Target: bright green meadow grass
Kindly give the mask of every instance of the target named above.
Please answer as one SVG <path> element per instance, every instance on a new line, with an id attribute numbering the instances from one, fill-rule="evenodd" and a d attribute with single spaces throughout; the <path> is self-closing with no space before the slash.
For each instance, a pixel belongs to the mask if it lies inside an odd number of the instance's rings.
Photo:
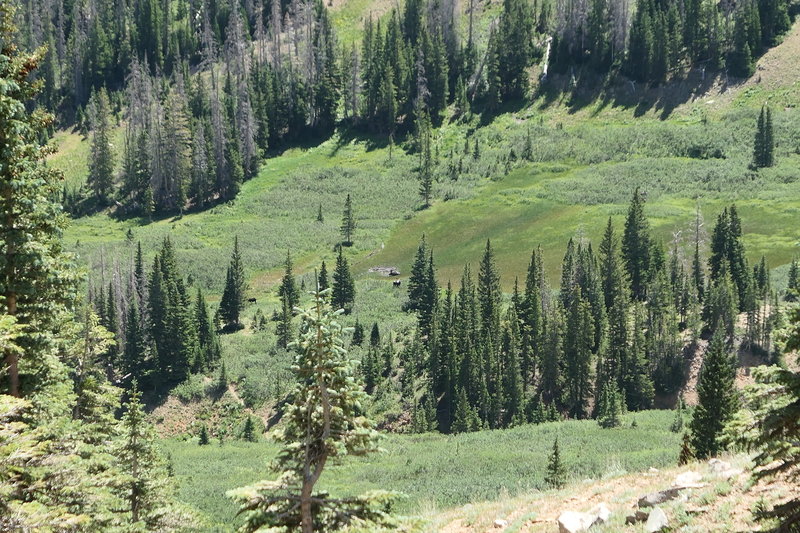
<path id="1" fill-rule="evenodd" d="M 383 443 L 384 453 L 346 461 L 325 471 L 321 479 L 321 488 L 335 495 L 356 495 L 372 489 L 398 490 L 409 496 L 398 507 L 397 512 L 406 515 L 423 515 L 445 508 L 543 489 L 544 472 L 554 438 L 558 436 L 571 481 L 617 475 L 627 471 L 645 470 L 651 466 L 661 468 L 675 463 L 679 446 L 679 435 L 668 430 L 674 415 L 668 411 L 649 411 L 626 415 L 624 428 L 603 430 L 593 421 L 569 421 L 451 436 L 436 434 L 410 435 L 388 435 Z M 172 458 L 175 475 L 180 485 L 180 499 L 204 511 L 209 521 L 209 530 L 228 531 L 237 524 L 234 504 L 223 496 L 226 490 L 275 476 L 267 467 L 278 447 L 269 442 L 251 444 L 238 442 L 200 446 L 195 441 L 163 440 L 162 445 Z M 629 427 L 635 418 L 636 427 Z"/>

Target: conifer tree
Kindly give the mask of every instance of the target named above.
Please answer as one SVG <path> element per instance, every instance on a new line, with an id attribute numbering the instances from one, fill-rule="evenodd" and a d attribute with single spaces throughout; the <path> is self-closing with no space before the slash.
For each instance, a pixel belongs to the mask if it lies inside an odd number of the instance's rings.
<path id="1" fill-rule="evenodd" d="M 281 298 L 281 309 L 276 327 L 276 331 L 277 343 L 279 347 L 286 349 L 289 345 L 293 336 L 292 327 L 292 308 L 289 307 L 289 300 L 288 295 L 284 294 Z"/>
<path id="2" fill-rule="evenodd" d="M 748 38 L 747 18 L 749 13 L 749 8 L 743 7 L 737 10 L 734 24 L 733 37 L 733 49 L 730 57 L 729 64 L 731 72 L 734 76 L 746 78 L 752 75 L 754 67 L 751 47 Z"/>
<path id="3" fill-rule="evenodd" d="M 785 296 L 785 300 L 790 301 L 796 301 L 800 295 L 798 293 L 800 290 L 800 261 L 795 257 L 791 262 L 789 267 L 787 285 L 787 291 Z"/>
<path id="4" fill-rule="evenodd" d="M 230 496 L 241 502 L 245 520 L 244 531 L 254 531 L 265 526 L 299 528 L 305 533 L 321 529 L 345 527 L 356 519 L 381 522 L 388 516 L 379 505 L 388 503 L 392 498 L 386 493 L 353 498 L 332 499 L 322 493 L 315 493 L 314 489 L 328 462 L 346 455 L 364 455 L 376 449 L 377 434 L 371 421 L 361 414 L 365 396 L 361 386 L 353 377 L 353 367 L 343 347 L 342 330 L 331 307 L 320 293 L 316 293 L 313 306 L 300 314 L 303 322 L 294 369 L 297 380 L 292 397 L 294 401 L 284 414 L 285 426 L 278 439 L 284 446 L 275 463 L 275 468 L 281 476 L 275 481 L 264 481 L 255 485 L 229 492 Z"/>
<path id="5" fill-rule="evenodd" d="M 329 281 L 327 267 L 325 261 L 323 260 L 320 270 L 318 280 L 319 285 L 321 292 L 330 287 L 329 286 Z"/>
<path id="6" fill-rule="evenodd" d="M 548 463 L 545 475 L 544 481 L 547 486 L 558 489 L 563 488 L 566 484 L 567 471 L 562 459 L 557 436 L 554 441 L 551 453 L 548 459 Z"/>
<path id="7" fill-rule="evenodd" d="M 324 223 L 324 218 L 322 210 L 322 204 L 320 203 L 318 208 L 317 219 L 316 217 L 317 222 L 322 223 Z"/>
<path id="8" fill-rule="evenodd" d="M 245 441 L 250 442 L 257 442 L 257 437 L 255 433 L 255 425 L 251 415 L 248 415 L 245 422 L 242 432 L 242 437 Z"/>
<path id="9" fill-rule="evenodd" d="M 202 446 L 204 445 L 208 445 L 209 443 L 209 434 L 207 428 L 205 424 L 203 424 L 200 429 L 199 434 L 198 440 L 198 444 Z"/>
<path id="10" fill-rule="evenodd" d="M 134 379 L 144 383 L 148 382 L 150 369 L 150 361 L 147 360 L 148 356 L 148 346 L 145 337 L 144 325 L 140 321 L 140 312 L 135 298 L 130 298 L 130 303 L 127 314 L 126 335 L 126 340 L 119 367 L 122 375 L 129 375 Z"/>
<path id="11" fill-rule="evenodd" d="M 340 247 L 333 276 L 332 291 L 332 304 L 335 309 L 344 309 L 346 313 L 349 313 L 355 300 L 355 287 L 347 260 L 343 255 L 342 248 Z"/>
<path id="12" fill-rule="evenodd" d="M 698 404 L 694 411 L 691 423 L 692 445 L 695 454 L 700 460 L 716 455 L 725 448 L 719 439 L 725 425 L 733 416 L 738 406 L 738 398 L 734 383 L 736 372 L 732 355 L 726 347 L 724 335 L 721 331 L 716 331 L 712 337 L 705 355 L 697 384 Z"/>
<path id="13" fill-rule="evenodd" d="M 800 430 L 797 423 L 800 406 L 800 372 L 778 366 L 762 367 L 754 369 L 755 384 L 744 390 L 744 403 L 725 429 L 725 441 L 755 452 L 753 459 L 756 466 L 752 473 L 756 480 L 778 477 L 789 483 L 797 484 L 800 455 L 797 444 L 800 437 Z M 776 518 L 781 528 L 792 532 L 800 523 L 800 498 L 796 494 L 775 505 L 764 514 L 764 518 Z M 784 338 L 786 355 L 795 354 L 800 347 L 800 308 L 793 305 L 789 312 L 789 324 Z"/>
<path id="14" fill-rule="evenodd" d="M 370 347 L 378 347 L 381 341 L 381 337 L 377 321 L 375 322 L 371 328 L 370 339 Z"/>
<path id="15" fill-rule="evenodd" d="M 576 285 L 573 294 L 571 305 L 567 313 L 564 344 L 564 354 L 565 370 L 564 374 L 567 406 L 571 415 L 577 418 L 583 418 L 586 414 L 587 402 L 591 393 L 591 364 L 594 329 L 590 308 L 588 303 L 582 295 L 580 286 Z"/>
<path id="16" fill-rule="evenodd" d="M 364 329 L 362 324 L 357 319 L 353 331 L 353 335 L 351 341 L 351 345 L 356 346 L 362 346 L 364 339 Z"/>
<path id="17" fill-rule="evenodd" d="M 99 90 L 93 97 L 91 104 L 92 110 L 92 130 L 93 134 L 88 162 L 89 172 L 87 180 L 98 201 L 104 203 L 109 200 L 113 187 L 114 159 L 111 145 L 110 132 L 108 96 L 104 88 Z"/>
<path id="18" fill-rule="evenodd" d="M 198 288 L 194 309 L 195 321 L 197 329 L 198 345 L 198 356 L 194 366 L 196 371 L 206 369 L 220 359 L 220 349 L 219 340 L 209 313 L 202 290 Z"/>
<path id="19" fill-rule="evenodd" d="M 427 260 L 428 251 L 424 234 L 420 240 L 408 281 L 408 301 L 406 309 L 412 311 L 416 311 L 423 308 L 427 282 L 427 273 L 428 269 Z"/>
<path id="20" fill-rule="evenodd" d="M 292 270 L 292 262 L 290 252 L 287 252 L 284 275 L 278 290 L 278 295 L 281 299 L 286 298 L 288 305 L 290 311 L 298 306 L 300 296 Z"/>
<path id="21" fill-rule="evenodd" d="M 633 296 L 637 299 L 644 300 L 648 281 L 648 273 L 650 269 L 650 255 L 652 247 L 652 242 L 649 231 L 649 224 L 644 214 L 644 197 L 642 192 L 637 188 L 634 192 L 625 223 L 622 245 L 622 252 Z"/>
<path id="22" fill-rule="evenodd" d="M 762 168 L 774 166 L 774 138 L 772 116 L 770 107 L 762 106 L 757 123 L 757 128 L 754 141 L 753 166 L 756 168 Z"/>
<path id="23" fill-rule="evenodd" d="M 240 326 L 240 313 L 244 306 L 244 293 L 246 286 L 244 267 L 239 249 L 238 240 L 238 236 L 235 237 L 234 246 L 229 267 L 227 271 L 226 282 L 219 309 L 219 314 L 226 328 L 238 329 Z"/>
<path id="24" fill-rule="evenodd" d="M 454 411 L 453 420 L 451 427 L 451 432 L 455 434 L 476 431 L 479 427 L 479 420 L 477 415 L 467 399 L 467 394 L 463 387 L 459 387 L 456 393 L 455 407 Z"/>
<path id="25" fill-rule="evenodd" d="M 155 444 L 155 430 L 147 420 L 144 409 L 140 401 L 141 395 L 134 380 L 133 387 L 128 401 L 123 407 L 126 411 L 122 419 L 123 440 L 116 454 L 122 467 L 128 476 L 121 486 L 117 487 L 119 494 L 125 501 L 125 511 L 130 516 L 130 524 L 148 529 L 158 526 L 159 520 L 159 510 L 164 504 L 165 479 L 166 475 L 163 463 Z"/>
<path id="26" fill-rule="evenodd" d="M 340 229 L 342 237 L 342 244 L 345 246 L 351 246 L 353 241 L 352 240 L 353 234 L 356 227 L 356 222 L 354 216 L 350 194 L 348 194 L 345 201 L 342 222 Z"/>
<path id="27" fill-rule="evenodd" d="M 0 285 L 0 313 L 20 329 L 14 343 L 20 350 L 13 349 L 10 343 L 3 353 L 5 373 L 2 384 L 11 396 L 22 396 L 32 391 L 23 389 L 21 375 L 36 375 L 38 379 L 29 381 L 28 388 L 37 388 L 53 370 L 47 361 L 51 354 L 53 333 L 59 329 L 59 314 L 75 294 L 75 278 L 71 271 L 71 259 L 64 253 L 59 239 L 66 222 L 60 206 L 54 200 L 60 175 L 57 171 L 46 168 L 43 162 L 50 150 L 40 144 L 41 135 L 53 118 L 40 112 L 28 113 L 24 104 L 36 95 L 35 71 L 42 58 L 43 50 L 31 55 L 23 54 L 14 43 L 13 10 L 11 5 L 4 4 L 0 24 L 0 81 L 6 88 L 0 101 L 0 136 L 3 140 L 0 158 L 0 210 L 4 215 L 0 220 Z"/>
<path id="28" fill-rule="evenodd" d="M 598 414 L 597 419 L 600 426 L 604 428 L 608 428 L 619 427 L 622 423 L 622 415 L 624 409 L 621 396 L 615 383 L 609 381 L 603 386 L 598 403 Z"/>

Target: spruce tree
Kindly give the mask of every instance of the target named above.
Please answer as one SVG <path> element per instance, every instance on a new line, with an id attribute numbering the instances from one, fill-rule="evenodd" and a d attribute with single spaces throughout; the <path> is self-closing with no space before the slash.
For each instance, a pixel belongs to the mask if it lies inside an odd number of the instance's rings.
<path id="1" fill-rule="evenodd" d="M 557 436 L 554 441 L 551 453 L 549 457 L 544 479 L 544 483 L 549 487 L 558 489 L 563 488 L 566 484 L 567 471 L 562 459 Z"/>
<path id="2" fill-rule="evenodd" d="M 92 128 L 93 134 L 88 162 L 89 172 L 87 180 L 98 201 L 104 203 L 108 201 L 112 192 L 114 175 L 114 158 L 111 145 L 109 115 L 109 107 L 108 96 L 105 89 L 100 89 L 93 97 L 91 104 L 92 110 Z"/>
<path id="3" fill-rule="evenodd" d="M 159 509 L 164 504 L 166 472 L 159 452 L 155 445 L 156 434 L 154 428 L 147 420 L 144 408 L 140 402 L 141 395 L 135 381 L 128 402 L 122 407 L 126 410 L 121 423 L 123 439 L 115 453 L 128 477 L 121 486 L 115 488 L 125 503 L 125 510 L 129 517 L 131 524 L 146 529 L 157 528 L 160 517 Z"/>
<path id="4" fill-rule="evenodd" d="M 738 399 L 734 381 L 736 373 L 733 357 L 726 345 L 722 331 L 716 331 L 712 337 L 705 355 L 697 383 L 698 404 L 694 411 L 691 423 L 692 445 L 695 454 L 700 460 L 716 455 L 725 448 L 719 439 L 725 425 L 733 416 L 738 406 Z"/>
<path id="5" fill-rule="evenodd" d="M 320 223 L 324 223 L 324 218 L 322 209 L 322 205 L 320 202 L 318 209 L 318 211 L 316 221 Z"/>
<path id="6" fill-rule="evenodd" d="M 775 144 L 773 122 L 771 108 L 767 106 L 764 134 L 764 167 L 772 167 L 775 163 L 774 150 Z"/>
<path id="7" fill-rule="evenodd" d="M 345 201 L 342 222 L 340 229 L 342 237 L 342 244 L 345 246 L 351 246 L 353 241 L 352 242 L 353 235 L 356 225 L 350 194 L 348 194 Z"/>
<path id="8" fill-rule="evenodd" d="M 200 429 L 198 439 L 198 444 L 202 446 L 209 444 L 209 434 L 207 428 L 205 424 L 203 424 Z"/>
<path id="9" fill-rule="evenodd" d="M 649 224 L 644 214 L 644 197 L 642 192 L 637 188 L 634 192 L 625 223 L 622 244 L 622 252 L 627 273 L 630 280 L 631 292 L 636 299 L 644 300 L 648 281 L 648 273 L 650 269 L 650 256 L 652 245 L 649 229 Z"/>
<path id="10" fill-rule="evenodd" d="M 378 347 L 381 341 L 381 337 L 377 321 L 375 322 L 371 328 L 370 339 L 370 347 Z"/>
<path id="11" fill-rule="evenodd" d="M 310 533 L 315 530 L 344 528 L 354 520 L 384 522 L 386 514 L 381 506 L 390 503 L 391 497 L 386 493 L 331 500 L 324 494 L 315 493 L 314 489 L 328 462 L 347 455 L 364 455 L 377 449 L 377 436 L 372 422 L 363 415 L 361 407 L 366 399 L 362 386 L 353 377 L 353 365 L 343 348 L 342 329 L 336 319 L 336 314 L 321 294 L 316 293 L 313 305 L 301 314 L 303 324 L 298 344 L 298 354 L 293 368 L 297 379 L 294 392 L 289 396 L 295 399 L 284 414 L 285 427 L 278 437 L 283 446 L 274 467 L 281 476 L 275 481 L 265 481 L 255 485 L 229 492 L 230 496 L 241 502 L 245 520 L 244 531 L 255 531 L 263 527 L 299 527 L 305 533 Z"/>
<path id="12" fill-rule="evenodd" d="M 323 260 L 320 270 L 318 279 L 318 283 L 321 291 L 323 291 L 329 287 L 329 280 L 327 268 L 325 261 Z"/>
<path id="13" fill-rule="evenodd" d="M 597 419 L 599 425 L 603 428 L 612 428 L 622 426 L 623 401 L 615 383 L 610 381 L 605 383 L 600 394 L 597 408 L 598 414 Z"/>
<path id="14" fill-rule="evenodd" d="M 591 393 L 591 363 L 594 328 L 589 304 L 583 296 L 580 288 L 577 284 L 573 292 L 572 302 L 567 314 L 564 343 L 564 374 L 566 394 L 566 402 L 571 415 L 577 418 L 582 418 L 586 416 L 587 403 Z"/>
<path id="15" fill-rule="evenodd" d="M 425 296 L 426 286 L 428 282 L 427 277 L 428 266 L 427 261 L 427 255 L 428 251 L 424 234 L 420 240 L 415 258 L 411 268 L 410 275 L 408 281 L 408 301 L 406 309 L 412 311 L 416 311 L 422 308 Z"/>
<path id="16" fill-rule="evenodd" d="M 791 262 L 789 267 L 787 285 L 787 289 L 785 297 L 785 300 L 790 301 L 797 301 L 800 289 L 800 261 L 795 257 Z"/>
<path id="17" fill-rule="evenodd" d="M 59 314 L 76 293 L 76 282 L 70 257 L 64 253 L 60 239 L 66 220 L 61 208 L 53 199 L 59 186 L 60 173 L 45 166 L 44 161 L 50 150 L 39 142 L 52 117 L 40 112 L 29 113 L 25 105 L 37 93 L 36 70 L 42 58 L 42 52 L 29 55 L 21 52 L 14 43 L 15 32 L 11 5 L 3 4 L 8 9 L 1 12 L 0 39 L 3 44 L 0 54 L 0 82 L 6 87 L 0 100 L 0 136 L 3 140 L 0 152 L 0 211 L 4 214 L 0 219 L 0 292 L 0 313 L 20 329 L 14 343 L 21 350 L 3 347 L 3 386 L 11 396 L 24 396 L 47 381 L 52 369 L 48 361 L 54 333 L 61 327 Z M 21 375 L 37 376 L 36 380 L 26 380 L 28 390 L 23 389 Z"/>
<path id="18" fill-rule="evenodd" d="M 347 259 L 343 255 L 342 249 L 340 246 L 335 269 L 332 277 L 333 279 L 331 297 L 331 303 L 335 309 L 344 309 L 345 313 L 349 313 L 355 300 L 355 285 L 352 277 Z"/>
<path id="19" fill-rule="evenodd" d="M 246 284 L 243 261 L 239 249 L 238 236 L 235 237 L 234 246 L 229 267 L 226 276 L 226 282 L 219 308 L 219 315 L 227 329 L 238 329 L 240 326 L 240 313 L 244 306 L 244 293 L 246 289 Z"/>
<path id="20" fill-rule="evenodd" d="M 292 262 L 290 253 L 288 250 L 287 252 L 284 275 L 278 290 L 278 297 L 282 299 L 286 297 L 290 311 L 298 306 L 300 296 L 292 270 Z"/>
<path id="21" fill-rule="evenodd" d="M 362 324 L 357 319 L 353 329 L 353 335 L 351 341 L 351 346 L 362 346 L 364 339 L 364 329 Z"/>
<path id="22" fill-rule="evenodd" d="M 248 415 L 245 422 L 242 432 L 242 437 L 244 441 L 251 442 L 257 442 L 257 437 L 255 431 L 255 425 L 251 415 Z"/>

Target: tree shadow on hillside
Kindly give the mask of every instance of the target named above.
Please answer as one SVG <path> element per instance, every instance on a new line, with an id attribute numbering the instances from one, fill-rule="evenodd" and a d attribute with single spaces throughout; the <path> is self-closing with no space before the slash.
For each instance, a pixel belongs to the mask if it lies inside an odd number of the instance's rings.
<path id="1" fill-rule="evenodd" d="M 633 110 L 635 117 L 640 117 L 649 112 L 655 112 L 660 120 L 668 119 L 677 107 L 696 100 L 706 94 L 713 88 L 717 88 L 720 94 L 745 81 L 741 79 L 729 78 L 724 72 L 712 73 L 696 67 L 688 72 L 685 77 L 672 80 L 666 83 L 655 85 L 637 82 L 620 75 L 601 76 L 586 69 L 570 74 L 554 74 L 538 87 L 537 97 L 542 100 L 538 107 L 542 110 L 556 103 L 560 103 L 566 106 L 572 115 L 593 105 L 592 116 L 596 116 L 609 107 Z"/>

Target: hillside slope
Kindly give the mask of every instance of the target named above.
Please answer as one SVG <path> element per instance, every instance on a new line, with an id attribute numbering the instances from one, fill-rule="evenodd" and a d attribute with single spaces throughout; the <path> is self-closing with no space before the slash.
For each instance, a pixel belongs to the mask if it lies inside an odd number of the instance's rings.
<path id="1" fill-rule="evenodd" d="M 550 491 L 497 501 L 472 504 L 435 515 L 426 529 L 446 533 L 471 533 L 497 531 L 514 532 L 553 532 L 558 530 L 557 519 L 565 511 L 589 512 L 603 502 L 612 513 L 607 523 L 590 529 L 599 532 L 646 531 L 642 522 L 627 525 L 626 518 L 636 513 L 640 497 L 675 487 L 678 476 L 698 474 L 700 478 L 699 486 L 681 491 L 677 498 L 659 505 L 668 518 L 668 530 L 690 532 L 713 531 L 747 532 L 760 530 L 767 525 L 756 522 L 752 513 L 763 499 L 768 499 L 770 505 L 798 494 L 798 487 L 781 481 L 751 483 L 749 478 L 748 461 L 746 456 L 728 456 L 719 461 L 692 463 L 680 468 L 652 469 L 647 472 L 618 475 L 597 481 L 587 480 L 559 491 Z M 647 512 L 652 508 L 640 508 Z"/>

